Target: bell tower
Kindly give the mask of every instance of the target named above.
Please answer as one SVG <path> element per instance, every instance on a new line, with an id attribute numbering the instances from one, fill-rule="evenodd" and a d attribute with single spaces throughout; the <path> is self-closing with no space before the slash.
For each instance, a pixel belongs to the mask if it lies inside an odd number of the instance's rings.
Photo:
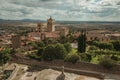
<path id="1" fill-rule="evenodd" d="M 50 32 L 54 32 L 55 30 L 55 26 L 53 25 L 54 23 L 54 21 L 51 16 L 47 21 L 47 31 Z"/>
<path id="2" fill-rule="evenodd" d="M 37 30 L 38 32 L 42 32 L 43 31 L 42 28 L 43 25 L 40 23 L 38 23 L 37 26 Z"/>

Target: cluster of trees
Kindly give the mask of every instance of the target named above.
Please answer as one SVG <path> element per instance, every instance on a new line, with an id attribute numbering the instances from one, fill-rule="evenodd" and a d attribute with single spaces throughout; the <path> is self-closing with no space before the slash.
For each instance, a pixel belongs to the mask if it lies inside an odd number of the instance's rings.
<path id="1" fill-rule="evenodd" d="M 37 58 L 35 59 L 40 60 L 39 58 L 40 58 L 46 61 L 51 61 L 55 59 L 64 59 L 66 61 L 74 63 L 78 61 L 79 59 L 80 61 L 80 57 L 81 55 L 78 54 L 83 53 L 86 51 L 86 34 L 84 34 L 84 33 L 80 35 L 78 39 L 78 53 L 74 53 L 70 54 L 68 53 L 71 53 L 72 48 L 69 42 L 68 44 L 67 42 L 73 41 L 73 39 L 71 35 L 66 36 L 68 37 L 62 36 L 61 37 L 61 38 L 59 42 L 61 43 L 53 44 L 51 40 L 50 42 L 52 43 L 48 45 L 48 46 L 44 44 L 45 40 L 44 42 L 40 42 L 36 44 L 37 43 L 33 43 L 31 44 L 35 47 L 37 47 L 38 51 L 37 53 L 29 57 L 33 58 Z M 82 56 L 82 59 L 84 58 L 85 60 L 85 57 Z M 89 55 L 87 56 L 86 54 L 86 57 L 89 57 Z M 42 43 L 42 45 L 40 44 Z"/>
<path id="2" fill-rule="evenodd" d="M 88 47 L 90 48 L 87 50 L 99 50 L 99 48 L 93 45 L 92 47 L 92 45 Z"/>
<path id="3" fill-rule="evenodd" d="M 111 50 L 107 48 L 105 49 L 102 48 L 102 51 L 99 47 L 93 46 L 91 46 L 89 51 L 88 51 L 92 56 L 93 59 L 96 57 L 98 61 L 99 64 L 107 69 L 109 69 L 113 67 L 117 64 L 119 63 L 120 59 L 120 52 L 119 51 L 115 51 L 115 49 Z"/>
<path id="4" fill-rule="evenodd" d="M 91 55 L 92 59 L 93 62 L 99 64 L 104 67 L 108 69 L 112 68 L 113 66 L 120 63 L 120 40 L 116 41 L 106 42 L 103 42 L 93 41 L 87 44 L 89 45 L 87 53 L 89 53 Z"/>
<path id="5" fill-rule="evenodd" d="M 70 44 L 71 43 L 65 43 L 70 39 L 71 42 L 73 40 L 69 38 L 73 37 L 70 35 L 67 36 L 67 39 L 65 36 L 61 36 L 61 40 L 59 42 L 61 43 L 54 44 L 50 41 L 52 43 L 47 46 L 46 44 L 44 47 L 43 43 L 44 45 L 44 42 L 42 42 L 37 43 L 36 45 L 32 43 L 34 45 L 32 46 L 38 47 L 37 50 L 38 48 L 38 52 L 35 54 L 29 57 L 33 58 L 37 58 L 35 59 L 40 60 L 39 58 L 40 58 L 46 61 L 51 61 L 55 59 L 64 59 L 66 61 L 74 63 L 78 61 L 79 59 L 80 61 L 80 56 L 82 60 L 90 61 L 91 60 L 91 56 L 86 54 L 83 56 L 83 54 L 81 55 L 78 54 L 83 53 L 86 51 L 86 34 L 85 33 L 81 34 L 78 38 L 78 52 L 76 53 L 68 54 L 71 53 L 72 48 Z M 41 43 L 42 43 L 42 47 L 41 44 Z"/>
<path id="6" fill-rule="evenodd" d="M 42 47 L 45 47 L 45 43 L 42 41 L 38 42 L 29 42 L 28 44 L 29 48 L 36 49 L 38 49 Z"/>
<path id="7" fill-rule="evenodd" d="M 0 52 L 0 64 L 4 64 L 8 61 L 10 60 L 10 56 L 11 50 L 9 49 L 5 49 L 1 51 Z"/>
<path id="8" fill-rule="evenodd" d="M 103 59 L 104 56 L 110 55 L 110 59 L 114 61 L 119 61 L 120 59 L 118 56 L 120 55 L 120 41 L 114 41 L 107 43 L 109 42 L 103 42 L 93 41 L 91 45 L 89 45 L 89 51 L 86 52 L 86 35 L 87 34 L 83 33 L 78 37 L 77 42 L 78 40 L 78 45 L 77 52 L 71 54 L 72 47 L 71 47 L 70 43 L 65 43 L 70 41 L 67 39 L 71 39 L 70 38 L 63 36 L 62 35 L 60 41 L 58 40 L 57 42 L 52 40 L 48 41 L 49 40 L 40 42 L 32 43 L 32 44 L 38 51 L 33 55 L 29 57 L 39 60 L 43 59 L 43 60 L 47 61 L 51 61 L 57 59 L 61 59 L 65 61 L 75 63 L 80 60 L 84 61 L 91 62 L 91 61 L 95 56 L 99 56 L 100 58 L 100 55 Z M 104 65 L 105 59 L 103 60 L 99 58 L 99 63 Z M 107 65 L 109 65 L 110 60 L 105 60 L 108 61 L 109 61 Z M 72 41 L 72 40 L 73 39 L 69 40 Z M 47 44 L 45 43 L 48 42 Z M 70 35 L 69 37 L 71 37 Z M 61 43 L 58 43 L 59 42 Z"/>
<path id="9" fill-rule="evenodd" d="M 116 40 L 118 41 L 107 42 L 103 42 L 93 41 L 92 44 L 89 44 L 97 47 L 100 49 L 106 50 L 104 49 L 113 50 L 120 51 L 120 40 Z M 94 46 L 94 48 L 95 48 L 95 47 Z"/>
<path id="10" fill-rule="evenodd" d="M 102 49 L 107 49 L 112 50 L 113 48 L 113 47 L 112 43 L 103 42 L 99 42 L 95 41 L 94 43 L 93 41 L 93 45 L 94 45 L 99 48 Z"/>
<path id="11" fill-rule="evenodd" d="M 112 43 L 114 48 L 116 51 L 120 51 L 120 40 L 116 41 L 112 41 L 111 43 Z"/>
<path id="12" fill-rule="evenodd" d="M 70 43 L 74 41 L 75 39 L 72 33 L 70 32 L 67 36 L 61 35 L 59 40 L 57 41 L 63 44 L 69 42 L 70 42 Z"/>
<path id="13" fill-rule="evenodd" d="M 120 52 L 119 51 L 107 50 L 92 50 L 88 51 L 91 53 L 95 53 L 97 55 L 120 55 Z"/>
<path id="14" fill-rule="evenodd" d="M 43 45 L 38 47 L 37 49 L 39 50 L 35 53 L 28 56 L 31 58 L 33 58 L 39 60 L 43 59 L 43 60 L 47 61 L 51 61 L 55 59 L 64 59 L 65 56 L 69 53 L 70 53 L 70 52 L 72 49 L 71 45 L 69 44 L 71 43 L 66 43 L 62 44 L 58 43 L 56 44 L 52 44 L 47 46 L 43 46 Z"/>

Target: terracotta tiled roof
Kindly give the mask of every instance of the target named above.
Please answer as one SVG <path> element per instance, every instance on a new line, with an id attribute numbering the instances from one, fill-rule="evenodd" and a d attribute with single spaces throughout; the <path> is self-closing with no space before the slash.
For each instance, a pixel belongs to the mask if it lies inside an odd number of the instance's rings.
<path id="1" fill-rule="evenodd" d="M 36 40 L 32 37 L 28 37 L 27 40 L 30 41 L 34 41 Z"/>
<path id="2" fill-rule="evenodd" d="M 42 38 L 41 37 L 42 33 L 45 37 L 46 38 L 59 38 L 59 36 L 60 36 L 58 31 L 54 32 L 32 32 L 27 35 L 29 35 L 28 40 L 36 40 L 33 38 L 38 37 Z"/>
<path id="3" fill-rule="evenodd" d="M 44 33 L 46 38 L 58 38 L 59 36 L 59 34 L 52 32 L 46 32 Z"/>
<path id="4" fill-rule="evenodd" d="M 5 50 L 2 48 L 0 48 L 0 51 Z"/>
<path id="5" fill-rule="evenodd" d="M 35 36 L 33 37 L 37 37 L 41 35 L 41 33 L 39 32 L 32 32 L 27 34 L 31 37 Z"/>

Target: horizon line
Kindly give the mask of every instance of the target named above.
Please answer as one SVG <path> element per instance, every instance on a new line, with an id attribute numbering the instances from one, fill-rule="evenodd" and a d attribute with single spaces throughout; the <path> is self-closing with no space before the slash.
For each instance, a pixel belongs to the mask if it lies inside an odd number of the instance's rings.
<path id="1" fill-rule="evenodd" d="M 120 21 L 108 21 L 96 20 L 54 20 L 57 21 L 66 21 L 70 22 L 68 21 L 72 22 L 70 21 L 77 22 L 120 22 Z M 17 20 L 18 21 L 27 20 L 30 21 L 28 20 L 38 21 L 36 20 L 41 21 L 45 21 L 47 20 L 39 19 L 4 19 L 0 18 L 0 20 L 9 20 L 13 21 Z"/>

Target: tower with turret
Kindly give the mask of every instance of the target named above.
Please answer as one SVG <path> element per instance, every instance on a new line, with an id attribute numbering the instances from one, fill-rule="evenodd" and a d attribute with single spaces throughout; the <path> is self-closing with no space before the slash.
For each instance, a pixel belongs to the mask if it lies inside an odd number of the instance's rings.
<path id="1" fill-rule="evenodd" d="M 50 32 L 54 32 L 55 30 L 54 21 L 51 16 L 47 21 L 47 31 Z"/>
<path id="2" fill-rule="evenodd" d="M 42 32 L 43 30 L 43 28 L 42 25 L 43 27 L 42 23 L 38 23 L 37 26 L 37 30 L 38 32 Z"/>

